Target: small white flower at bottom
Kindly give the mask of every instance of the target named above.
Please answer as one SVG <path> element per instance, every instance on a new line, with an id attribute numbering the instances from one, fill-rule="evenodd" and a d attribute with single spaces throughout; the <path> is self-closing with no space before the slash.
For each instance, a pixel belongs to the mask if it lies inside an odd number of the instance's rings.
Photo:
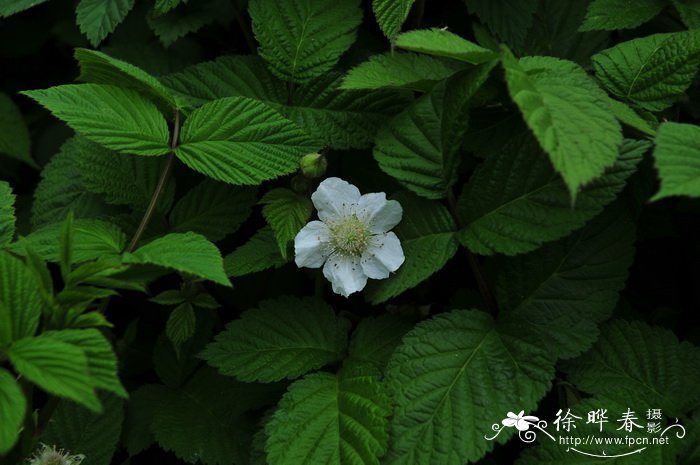
<path id="1" fill-rule="evenodd" d="M 86 457 L 82 454 L 72 455 L 68 452 L 65 452 L 63 449 L 57 450 L 55 445 L 53 446 L 49 446 L 42 443 L 39 449 L 34 456 L 28 459 L 28 465 L 80 465 Z"/>
<path id="2" fill-rule="evenodd" d="M 311 196 L 312 201 L 318 212 L 319 221 L 311 221 L 295 236 L 295 262 L 299 267 L 318 268 L 322 266 L 324 275 L 332 284 L 333 291 L 346 297 L 363 289 L 369 279 L 385 279 L 402 265 L 405 259 L 400 241 L 391 229 L 401 221 L 403 211 L 400 204 L 393 200 L 386 200 L 386 193 L 371 193 L 362 195 L 356 187 L 341 179 L 333 177 L 325 179 Z"/>

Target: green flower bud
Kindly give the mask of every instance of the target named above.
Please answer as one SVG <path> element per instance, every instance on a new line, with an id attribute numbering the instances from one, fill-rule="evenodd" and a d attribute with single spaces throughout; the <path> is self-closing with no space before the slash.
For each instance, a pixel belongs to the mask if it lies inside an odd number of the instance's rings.
<path id="1" fill-rule="evenodd" d="M 301 171 L 307 178 L 316 178 L 321 177 L 325 174 L 327 167 L 327 160 L 322 154 L 316 153 L 311 153 L 302 157 L 300 164 Z"/>

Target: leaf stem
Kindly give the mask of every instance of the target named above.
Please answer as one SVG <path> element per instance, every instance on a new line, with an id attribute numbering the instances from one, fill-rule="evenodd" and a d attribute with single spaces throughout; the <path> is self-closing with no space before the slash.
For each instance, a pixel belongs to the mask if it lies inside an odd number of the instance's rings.
<path id="1" fill-rule="evenodd" d="M 465 247 L 460 246 L 461 250 L 464 252 L 473 275 L 477 283 L 478 288 L 483 301 L 489 311 L 495 316 L 498 311 L 498 307 L 497 302 L 485 278 L 480 264 L 476 256 Z M 453 218 L 459 229 L 464 228 L 457 213 L 457 205 L 456 198 L 453 191 L 449 190 L 447 199 L 449 210 Z"/>
<path id="2" fill-rule="evenodd" d="M 152 195 L 146 211 L 143 216 L 139 225 L 126 250 L 128 252 L 133 252 L 150 222 L 158 204 L 164 192 L 173 167 L 175 156 L 175 150 L 178 145 L 180 129 L 180 113 L 176 109 L 173 133 L 170 145 L 171 152 L 168 155 L 156 187 Z"/>

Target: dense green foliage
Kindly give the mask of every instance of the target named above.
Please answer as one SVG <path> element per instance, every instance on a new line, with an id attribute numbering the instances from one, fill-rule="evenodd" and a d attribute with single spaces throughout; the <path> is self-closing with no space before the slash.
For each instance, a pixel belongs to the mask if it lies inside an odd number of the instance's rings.
<path id="1" fill-rule="evenodd" d="M 700 328 L 697 324 L 700 247 L 700 5 L 688 0 L 70 0 L 0 0 L 0 465 L 19 465 L 55 447 L 87 465 L 178 463 L 209 465 L 314 465 L 613 464 L 690 465 L 700 462 Z M 529 445 L 518 412 L 552 422 L 560 408 L 584 417 L 571 436 L 586 438 L 585 413 L 600 408 L 610 411 L 610 437 L 626 437 L 614 421 L 623 411 L 661 409 L 661 424 L 685 426 L 685 436 L 628 455 L 634 448 L 599 448 L 580 446 L 588 455 L 548 440 L 543 432 Z M 345 210 L 320 195 L 326 178 L 342 178 L 358 188 L 379 210 L 359 210 L 350 223 L 339 222 Z M 308 227 L 331 231 L 324 270 L 300 268 L 300 239 Z M 373 253 L 353 258 L 371 280 L 346 299 L 335 285 L 352 271 L 336 258 L 356 244 Z M 393 268 L 381 262 L 379 237 L 400 240 L 402 255 Z M 335 186 L 335 201 L 355 188 Z M 338 243 L 338 230 L 357 243 Z"/>

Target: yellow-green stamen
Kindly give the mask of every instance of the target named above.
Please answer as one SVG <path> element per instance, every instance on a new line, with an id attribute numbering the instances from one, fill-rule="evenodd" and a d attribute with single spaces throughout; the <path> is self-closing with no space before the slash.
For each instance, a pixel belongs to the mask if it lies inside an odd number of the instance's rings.
<path id="1" fill-rule="evenodd" d="M 353 256 L 360 256 L 367 248 L 371 238 L 371 234 L 368 228 L 356 215 L 352 215 L 330 226 L 330 240 L 333 250 L 342 255 Z"/>

